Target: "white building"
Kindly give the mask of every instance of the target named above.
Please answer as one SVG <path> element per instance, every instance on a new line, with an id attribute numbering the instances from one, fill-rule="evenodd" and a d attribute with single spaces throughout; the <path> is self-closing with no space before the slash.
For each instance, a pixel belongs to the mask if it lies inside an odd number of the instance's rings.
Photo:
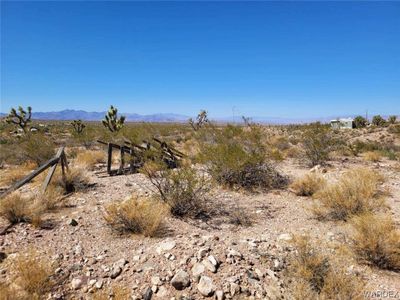
<path id="1" fill-rule="evenodd" d="M 354 119 L 352 118 L 337 118 L 339 119 L 331 120 L 330 122 L 332 130 L 333 129 L 350 129 L 354 128 Z"/>

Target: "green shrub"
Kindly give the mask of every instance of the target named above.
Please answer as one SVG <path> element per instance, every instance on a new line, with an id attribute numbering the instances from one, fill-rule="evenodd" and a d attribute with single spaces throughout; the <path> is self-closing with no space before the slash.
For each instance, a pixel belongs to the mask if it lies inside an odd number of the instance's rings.
<path id="1" fill-rule="evenodd" d="M 22 157 L 26 160 L 30 160 L 34 162 L 39 166 L 44 163 L 55 155 L 55 146 L 51 139 L 40 133 L 30 133 L 32 134 L 27 134 L 27 136 L 21 139 L 20 145 L 21 153 Z"/>
<path id="2" fill-rule="evenodd" d="M 325 164 L 329 159 L 329 155 L 335 148 L 335 143 L 338 142 L 334 140 L 332 133 L 329 127 L 326 126 L 319 123 L 314 123 L 307 128 L 303 134 L 302 141 L 305 157 L 307 161 L 310 166 L 321 165 Z"/>
<path id="3" fill-rule="evenodd" d="M 147 177 L 155 188 L 158 195 L 159 199 L 169 206 L 171 214 L 178 217 L 197 217 L 206 211 L 205 203 L 210 188 L 209 181 L 204 174 L 200 174 L 194 169 L 187 165 L 183 165 L 180 169 L 171 169 L 167 167 L 165 163 L 159 162 L 147 162 L 142 168 L 141 170 Z"/>
<path id="4" fill-rule="evenodd" d="M 287 185 L 287 178 L 278 173 L 273 165 L 266 158 L 267 152 L 263 142 L 261 128 L 253 126 L 249 128 L 244 128 L 237 126 L 229 125 L 220 130 L 214 128 L 209 135 L 208 140 L 200 144 L 201 151 L 199 157 L 200 161 L 204 163 L 209 173 L 214 180 L 221 184 L 226 185 L 232 188 L 236 186 L 249 190 L 260 189 L 279 188 Z"/>

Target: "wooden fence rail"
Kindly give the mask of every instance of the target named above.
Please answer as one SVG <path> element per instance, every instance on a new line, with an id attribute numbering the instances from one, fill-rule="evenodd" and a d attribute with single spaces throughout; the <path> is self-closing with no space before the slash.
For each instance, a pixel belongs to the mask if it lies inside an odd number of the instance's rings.
<path id="1" fill-rule="evenodd" d="M 65 170 L 68 166 L 65 153 L 64 151 L 64 147 L 60 147 L 55 156 L 49 160 L 44 164 L 37 169 L 32 172 L 28 175 L 17 182 L 1 194 L 0 193 L 0 198 L 5 196 L 18 189 L 29 182 L 47 169 L 50 168 L 49 172 L 46 177 L 45 181 L 43 183 L 41 190 L 43 192 L 45 192 L 49 184 L 54 173 L 58 163 L 61 161 L 62 171 L 63 180 L 65 181 Z"/>

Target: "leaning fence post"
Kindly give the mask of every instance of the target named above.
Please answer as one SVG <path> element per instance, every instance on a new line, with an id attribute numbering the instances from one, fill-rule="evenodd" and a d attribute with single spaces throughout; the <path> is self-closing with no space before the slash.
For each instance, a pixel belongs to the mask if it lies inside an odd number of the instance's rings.
<path id="1" fill-rule="evenodd" d="M 109 174 L 111 173 L 111 169 L 112 155 L 112 148 L 111 143 L 108 143 L 108 153 L 107 168 L 107 173 Z"/>

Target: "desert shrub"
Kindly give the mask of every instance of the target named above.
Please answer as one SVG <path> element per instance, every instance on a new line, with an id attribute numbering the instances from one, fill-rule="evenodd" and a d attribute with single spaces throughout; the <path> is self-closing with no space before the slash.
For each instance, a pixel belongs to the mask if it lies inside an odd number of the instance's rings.
<path id="1" fill-rule="evenodd" d="M 61 172 L 59 166 L 51 181 L 50 185 L 56 188 L 62 188 L 66 194 L 67 193 L 76 192 L 86 190 L 90 185 L 90 181 L 86 171 L 83 167 L 70 167 L 68 171 L 65 172 L 65 176 L 63 176 Z"/>
<path id="2" fill-rule="evenodd" d="M 143 166 L 142 171 L 147 177 L 155 189 L 160 200 L 169 206 L 171 214 L 178 217 L 182 217 L 187 216 L 192 217 L 196 217 L 203 213 L 205 209 L 205 204 L 210 187 L 209 181 L 206 177 L 204 173 L 200 174 L 193 168 L 186 164 L 178 169 L 170 169 L 163 163 L 149 162 Z"/>
<path id="3" fill-rule="evenodd" d="M 63 195 L 64 191 L 61 187 L 52 185 L 49 185 L 45 192 L 43 193 L 37 194 L 34 199 L 34 203 L 33 204 L 35 208 L 35 211 L 40 212 L 45 212 L 50 210 L 54 210 L 54 209 L 63 205 Z"/>
<path id="4" fill-rule="evenodd" d="M 311 196 L 315 193 L 322 189 L 326 184 L 326 180 L 321 175 L 314 173 L 310 173 L 312 174 L 307 174 L 300 178 L 299 178 L 293 182 L 290 186 L 290 188 L 294 191 L 296 195 L 301 196 Z"/>
<path id="5" fill-rule="evenodd" d="M 364 154 L 364 159 L 368 161 L 375 162 L 379 162 L 381 159 L 381 154 L 379 152 L 375 151 L 369 151 L 365 153 Z"/>
<path id="6" fill-rule="evenodd" d="M 368 123 L 367 119 L 361 116 L 358 116 L 354 118 L 354 126 L 357 128 L 362 128 L 366 127 Z"/>
<path id="7" fill-rule="evenodd" d="M 307 161 L 310 166 L 314 166 L 319 164 L 324 165 L 329 159 L 329 154 L 334 150 L 336 141 L 334 139 L 330 128 L 319 123 L 316 123 L 311 125 L 304 131 L 302 139 L 302 143 L 305 157 Z"/>
<path id="8" fill-rule="evenodd" d="M 104 151 L 86 150 L 87 151 L 82 151 L 77 154 L 75 161 L 76 164 L 85 168 L 93 169 L 94 166 L 99 163 L 104 163 L 106 159 L 106 155 Z"/>
<path id="9" fill-rule="evenodd" d="M 130 232 L 136 234 L 141 234 L 151 237 L 157 235 L 162 227 L 166 214 L 165 206 L 156 199 L 143 199 L 133 196 L 129 199 L 121 202 L 116 202 L 106 206 L 104 218 L 107 223 L 115 229 L 121 232 Z"/>
<path id="10" fill-rule="evenodd" d="M 215 181 L 223 185 L 231 187 L 240 187 L 248 190 L 277 188 L 281 188 L 287 184 L 287 178 L 281 175 L 272 164 L 266 159 L 267 153 L 263 140 L 263 136 L 260 128 L 255 126 L 244 129 L 237 126 L 229 125 L 220 130 L 216 129 L 212 131 L 207 140 L 200 144 L 201 149 L 199 157 L 199 160 L 205 164 L 208 172 Z"/>
<path id="11" fill-rule="evenodd" d="M 44 135 L 39 133 L 32 134 L 28 134 L 24 139 L 23 137 L 19 145 L 22 152 L 22 156 L 27 160 L 30 160 L 34 162 L 39 166 L 44 163 L 55 155 L 55 147 L 53 142 L 48 138 Z"/>
<path id="12" fill-rule="evenodd" d="M 37 253 L 33 251 L 30 251 L 24 255 L 20 254 L 17 258 L 12 267 L 15 272 L 16 276 L 16 282 L 22 289 L 30 296 L 26 299 L 43 299 L 45 294 L 50 291 L 54 284 L 51 277 L 54 273 L 54 269 L 49 261 L 46 260 L 41 256 Z"/>
<path id="13" fill-rule="evenodd" d="M 346 272 L 343 265 L 326 255 L 322 254 L 320 250 L 315 248 L 312 244 L 309 237 L 300 237 L 296 236 L 294 240 L 294 245 L 296 250 L 293 255 L 289 258 L 289 266 L 287 270 L 287 276 L 290 280 L 289 286 L 292 296 L 296 299 L 362 299 L 362 291 L 364 284 L 360 278 Z"/>
<path id="14" fill-rule="evenodd" d="M 386 216 L 369 214 L 363 214 L 352 219 L 351 221 L 354 231 L 352 238 L 352 246 L 355 253 L 359 260 L 365 263 L 376 266 L 383 269 L 388 269 L 400 272 L 400 230 L 396 228 L 394 223 L 390 216 Z"/>
<path id="15" fill-rule="evenodd" d="M 381 175 L 369 169 L 358 168 L 350 171 L 342 175 L 338 182 L 333 184 L 328 185 L 314 195 L 319 200 L 318 204 L 314 205 L 313 210 L 318 219 L 323 219 L 346 220 L 355 215 L 373 211 L 380 208 L 384 205 L 384 200 L 379 193 L 379 186 L 383 179 Z"/>
<path id="16" fill-rule="evenodd" d="M 384 126 L 386 123 L 385 119 L 379 115 L 375 115 L 377 116 L 373 116 L 372 123 L 374 125 L 380 127 L 380 126 Z"/>
<path id="17" fill-rule="evenodd" d="M 0 216 L 8 220 L 10 224 L 16 224 L 22 222 L 32 223 L 35 225 L 40 225 L 40 217 L 41 211 L 37 210 L 37 207 L 35 207 L 33 198 L 26 198 L 22 197 L 19 193 L 15 192 L 5 197 L 5 198 L 0 201 Z"/>

